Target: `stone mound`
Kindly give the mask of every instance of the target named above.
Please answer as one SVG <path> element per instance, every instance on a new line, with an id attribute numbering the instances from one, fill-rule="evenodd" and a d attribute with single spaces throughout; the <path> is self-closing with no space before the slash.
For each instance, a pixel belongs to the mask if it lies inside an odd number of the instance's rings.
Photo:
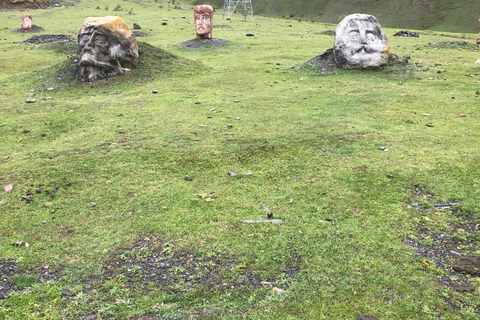
<path id="1" fill-rule="evenodd" d="M 207 46 L 223 46 L 231 43 L 227 40 L 214 38 L 212 39 L 194 39 L 183 42 L 179 45 L 182 47 L 192 49 L 198 49 Z"/>
<path id="2" fill-rule="evenodd" d="M 394 34 L 394 36 L 413 37 L 419 37 L 419 34 L 417 33 L 406 30 L 401 30 L 403 31 L 400 31 Z"/>

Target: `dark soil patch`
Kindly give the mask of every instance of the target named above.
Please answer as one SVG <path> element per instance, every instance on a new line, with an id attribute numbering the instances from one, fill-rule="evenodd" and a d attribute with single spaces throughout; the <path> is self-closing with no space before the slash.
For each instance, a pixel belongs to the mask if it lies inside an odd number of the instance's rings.
<path id="1" fill-rule="evenodd" d="M 140 288 L 147 294 L 152 287 L 168 294 L 182 295 L 190 291 L 199 290 L 208 292 L 214 290 L 222 292 L 233 291 L 244 293 L 264 287 L 274 285 L 274 283 L 265 283 L 247 266 L 235 257 L 211 252 L 207 253 L 203 252 L 201 254 L 191 249 L 178 248 L 160 239 L 149 239 L 138 241 L 133 247 L 117 250 L 111 260 L 106 264 L 104 268 L 108 277 L 112 278 L 122 276 L 127 278 L 126 286 Z M 286 266 L 284 276 L 289 279 L 299 271 L 299 266 Z"/>
<path id="2" fill-rule="evenodd" d="M 43 31 L 44 29 L 38 26 L 32 24 L 31 29 L 27 31 L 24 30 L 20 28 L 20 29 L 13 30 L 12 32 L 17 33 L 34 33 Z"/>
<path id="3" fill-rule="evenodd" d="M 68 35 L 64 35 L 60 34 L 61 35 L 36 35 L 32 37 L 21 42 L 21 43 L 28 44 L 34 44 L 51 43 L 55 43 L 61 45 L 63 45 L 69 43 L 75 42 L 75 41 L 72 37 Z"/>
<path id="4" fill-rule="evenodd" d="M 212 39 L 194 39 L 183 42 L 179 44 L 182 47 L 192 49 L 198 49 L 204 47 L 220 46 L 224 46 L 229 44 L 231 43 L 227 40 L 214 38 Z"/>
<path id="5" fill-rule="evenodd" d="M 16 285 L 10 281 L 17 272 L 17 263 L 15 259 L 1 259 L 0 262 L 0 300 L 5 300 L 12 291 L 16 290 Z"/>
<path id="6" fill-rule="evenodd" d="M 334 55 L 333 48 L 331 48 L 326 51 L 321 53 L 317 56 L 307 61 L 305 64 L 312 65 L 316 67 L 317 68 L 318 67 L 319 72 L 324 74 L 333 72 L 335 69 L 336 64 Z"/>

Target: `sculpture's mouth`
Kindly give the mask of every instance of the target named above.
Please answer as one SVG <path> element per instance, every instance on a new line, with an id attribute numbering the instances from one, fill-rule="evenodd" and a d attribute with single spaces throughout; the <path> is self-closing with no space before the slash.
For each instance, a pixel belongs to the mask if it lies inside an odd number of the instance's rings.
<path id="1" fill-rule="evenodd" d="M 95 57 L 89 52 L 84 52 L 84 53 L 81 58 L 79 64 L 81 66 L 94 66 L 96 61 Z"/>
<path id="2" fill-rule="evenodd" d="M 208 30 L 207 26 L 203 25 L 198 25 L 196 30 L 197 32 L 197 34 L 205 34 L 209 32 L 209 28 Z"/>

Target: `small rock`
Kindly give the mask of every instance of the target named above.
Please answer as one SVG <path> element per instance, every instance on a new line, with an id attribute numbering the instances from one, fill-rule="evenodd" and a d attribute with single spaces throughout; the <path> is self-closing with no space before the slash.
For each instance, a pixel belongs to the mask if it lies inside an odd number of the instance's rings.
<path id="1" fill-rule="evenodd" d="M 382 146 L 378 149 L 383 151 L 387 148 L 385 146 Z"/>
<path id="2" fill-rule="evenodd" d="M 414 119 L 410 119 L 409 122 L 411 123 L 415 123 L 418 122 Z"/>
<path id="3" fill-rule="evenodd" d="M 201 102 L 199 101 L 195 101 L 195 104 L 201 104 Z"/>
<path id="4" fill-rule="evenodd" d="M 92 202 L 94 201 L 87 203 L 92 206 L 96 204 L 96 202 Z"/>
<path id="5" fill-rule="evenodd" d="M 275 287 L 273 289 L 276 293 L 277 294 L 281 294 L 285 292 L 285 290 Z"/>
<path id="6" fill-rule="evenodd" d="M 50 91 L 54 90 L 54 88 L 52 87 L 50 87 L 45 90 Z"/>
<path id="7" fill-rule="evenodd" d="M 211 108 L 211 109 L 208 110 L 210 111 L 215 111 L 215 108 Z"/>
<path id="8" fill-rule="evenodd" d="M 261 285 L 265 286 L 272 287 L 272 284 L 269 282 L 265 281 L 261 281 Z"/>
<path id="9" fill-rule="evenodd" d="M 231 176 L 235 176 L 239 174 L 238 173 L 233 171 L 228 170 L 230 171 L 226 172 Z"/>
<path id="10" fill-rule="evenodd" d="M 31 131 L 26 129 L 22 132 L 25 134 L 30 132 Z"/>
<path id="11" fill-rule="evenodd" d="M 152 93 L 155 94 L 159 91 L 156 90 L 152 90 Z"/>
<path id="12" fill-rule="evenodd" d="M 459 113 L 457 114 L 461 117 L 465 117 L 467 115 L 463 113 Z"/>
<path id="13" fill-rule="evenodd" d="M 162 25 L 165 26 L 167 25 L 167 22 L 162 22 Z"/>
<path id="14" fill-rule="evenodd" d="M 434 127 L 434 125 L 433 124 L 429 122 L 429 123 L 426 124 L 426 126 L 430 127 Z"/>
<path id="15" fill-rule="evenodd" d="M 185 176 L 184 180 L 185 179 L 187 181 L 192 181 L 193 179 L 193 178 L 189 176 Z"/>
<path id="16" fill-rule="evenodd" d="M 235 100 L 232 102 L 237 103 L 239 102 L 239 100 Z"/>
<path id="17" fill-rule="evenodd" d="M 290 176 L 291 179 L 295 179 L 299 178 L 295 175 Z"/>
<path id="18" fill-rule="evenodd" d="M 475 287 L 473 285 L 469 284 L 456 284 L 452 285 L 452 290 L 462 292 L 467 292 L 474 291 L 475 289 Z"/>
<path id="19" fill-rule="evenodd" d="M 250 36 L 253 37 L 254 35 L 255 34 L 247 33 L 246 36 Z"/>
<path id="20" fill-rule="evenodd" d="M 162 21 L 168 21 L 168 19 L 167 18 L 163 18 Z"/>
<path id="21" fill-rule="evenodd" d="M 133 23 L 133 29 L 137 29 L 135 30 L 141 29 L 141 28 L 138 23 Z"/>
<path id="22" fill-rule="evenodd" d="M 11 245 L 17 246 L 21 246 L 25 243 L 22 241 L 18 241 L 16 242 L 15 242 Z"/>
<path id="23" fill-rule="evenodd" d="M 5 161 L 9 159 L 9 156 L 6 156 L 1 159 L 4 161 Z"/>
<path id="24" fill-rule="evenodd" d="M 4 187 L 4 192 L 9 192 L 13 190 L 13 185 L 11 184 L 8 185 Z"/>
<path id="25" fill-rule="evenodd" d="M 36 101 L 36 99 L 28 99 L 24 102 L 29 103 L 35 103 Z"/>
<path id="26" fill-rule="evenodd" d="M 62 291 L 62 295 L 67 296 L 73 296 L 73 293 L 70 291 L 66 289 L 63 289 Z"/>
<path id="27" fill-rule="evenodd" d="M 421 115 L 425 116 L 430 116 L 432 114 L 425 113 Z"/>
<path id="28" fill-rule="evenodd" d="M 45 207 L 49 207 L 52 206 L 53 203 L 51 202 L 46 202 L 42 205 Z"/>
<path id="29" fill-rule="evenodd" d="M 4 204 L 6 202 L 4 200 L 0 200 L 0 204 Z"/>
<path id="30" fill-rule="evenodd" d="M 227 126 L 228 128 L 232 128 L 234 126 L 232 124 L 228 124 Z"/>

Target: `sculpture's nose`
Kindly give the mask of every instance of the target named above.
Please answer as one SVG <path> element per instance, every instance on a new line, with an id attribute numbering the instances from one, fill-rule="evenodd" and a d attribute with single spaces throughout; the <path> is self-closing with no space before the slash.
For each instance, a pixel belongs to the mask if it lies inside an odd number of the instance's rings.
<path id="1" fill-rule="evenodd" d="M 360 44 L 367 44 L 367 40 L 366 33 L 364 32 L 360 32 L 359 39 Z"/>

